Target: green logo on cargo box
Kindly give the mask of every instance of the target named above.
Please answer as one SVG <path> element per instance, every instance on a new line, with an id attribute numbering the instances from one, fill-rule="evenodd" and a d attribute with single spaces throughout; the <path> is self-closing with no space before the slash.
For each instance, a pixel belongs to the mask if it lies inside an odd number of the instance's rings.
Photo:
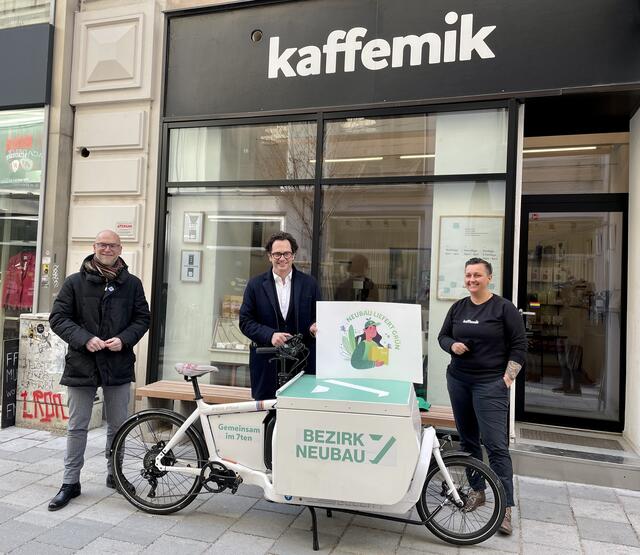
<path id="1" fill-rule="evenodd" d="M 384 460 L 388 465 L 393 463 L 387 455 L 396 442 L 395 436 L 379 434 L 370 434 L 355 432 L 315 429 L 302 429 L 302 436 L 296 445 L 296 458 L 302 459 L 377 465 Z"/>
<path id="2" fill-rule="evenodd" d="M 393 352 L 400 350 L 401 341 L 399 333 L 393 321 L 382 312 L 369 309 L 363 309 L 348 315 L 345 321 L 340 326 L 340 334 L 341 342 L 339 346 L 341 356 L 349 361 L 352 368 L 362 370 L 372 369 L 389 365 Z"/>

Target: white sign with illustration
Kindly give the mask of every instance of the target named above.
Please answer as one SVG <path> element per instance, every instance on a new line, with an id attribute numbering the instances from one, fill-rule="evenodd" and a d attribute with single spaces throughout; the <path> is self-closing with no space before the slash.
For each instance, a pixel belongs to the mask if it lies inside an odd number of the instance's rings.
<path id="1" fill-rule="evenodd" d="M 371 378 L 408 381 L 422 384 L 422 360 L 421 319 L 420 306 L 413 304 L 364 302 L 317 302 L 317 319 L 319 330 L 317 337 L 316 372 L 318 378 Z"/>
<path id="2" fill-rule="evenodd" d="M 488 216 L 441 216 L 440 220 L 438 262 L 437 298 L 441 300 L 458 300 L 468 295 L 464 285 L 464 263 L 471 258 L 478 257 L 488 261 L 493 266 L 493 279 L 489 286 L 490 290 L 501 293 L 501 277 L 502 273 L 501 264 L 503 248 L 503 218 Z"/>

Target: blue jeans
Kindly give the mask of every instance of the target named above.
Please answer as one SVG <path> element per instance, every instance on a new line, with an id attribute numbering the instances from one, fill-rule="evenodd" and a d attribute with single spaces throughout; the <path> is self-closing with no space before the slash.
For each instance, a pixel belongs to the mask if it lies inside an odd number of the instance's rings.
<path id="1" fill-rule="evenodd" d="M 86 446 L 88 429 L 97 388 L 89 386 L 85 387 L 68 387 L 68 396 L 69 416 L 67 434 L 67 446 L 64 463 L 63 484 L 79 483 L 80 473 L 84 463 L 84 454 Z M 127 419 L 131 383 L 114 386 L 102 386 L 104 398 L 104 405 L 107 421 L 107 432 L 105 450 L 108 474 L 112 474 L 111 460 L 109 456 L 111 445 L 116 433 L 122 424 Z"/>
<path id="2" fill-rule="evenodd" d="M 455 421 L 460 437 L 461 448 L 479 460 L 483 459 L 481 440 L 487 450 L 490 466 L 500 479 L 505 489 L 507 506 L 513 506 L 513 472 L 508 439 L 509 391 L 502 377 L 485 383 L 467 382 L 456 378 L 447 371 L 447 385 Z M 484 490 L 484 483 L 476 483 L 471 479 L 472 489 Z"/>

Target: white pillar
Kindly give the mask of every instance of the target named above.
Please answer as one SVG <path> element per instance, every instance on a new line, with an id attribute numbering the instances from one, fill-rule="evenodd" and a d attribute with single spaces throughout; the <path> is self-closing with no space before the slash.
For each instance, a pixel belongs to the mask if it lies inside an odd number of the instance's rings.
<path id="1" fill-rule="evenodd" d="M 640 111 L 630 121 L 629 178 L 628 253 L 628 279 L 626 369 L 626 408 L 624 436 L 634 447 L 636 451 L 640 453 L 640 349 L 639 345 L 640 335 L 640 288 L 636 285 L 637 277 L 640 273 Z"/>

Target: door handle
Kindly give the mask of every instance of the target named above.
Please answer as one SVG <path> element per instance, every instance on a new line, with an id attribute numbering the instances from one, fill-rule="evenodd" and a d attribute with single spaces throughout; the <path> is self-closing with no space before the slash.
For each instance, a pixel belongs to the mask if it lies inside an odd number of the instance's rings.
<path id="1" fill-rule="evenodd" d="M 519 313 L 522 315 L 527 316 L 535 316 L 536 314 L 535 312 L 525 311 L 524 311 L 521 309 L 519 309 Z"/>

